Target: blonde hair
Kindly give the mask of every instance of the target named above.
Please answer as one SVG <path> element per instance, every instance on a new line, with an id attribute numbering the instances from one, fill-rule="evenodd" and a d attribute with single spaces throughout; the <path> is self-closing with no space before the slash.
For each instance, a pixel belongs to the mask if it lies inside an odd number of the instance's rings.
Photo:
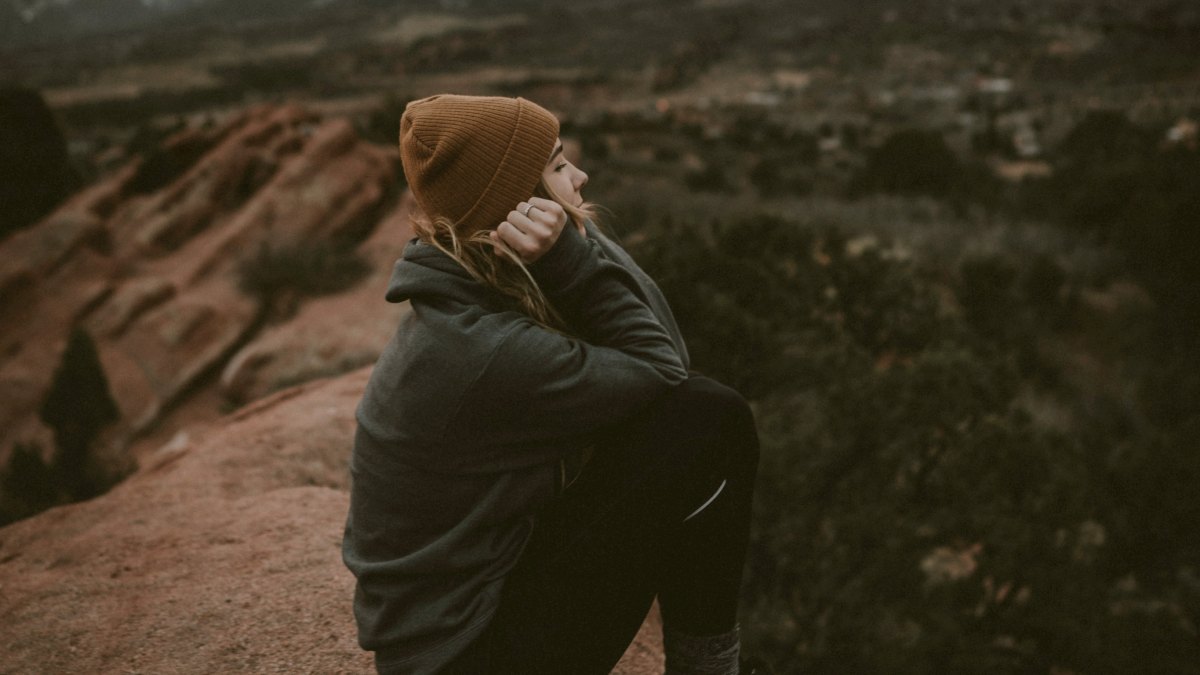
<path id="1" fill-rule="evenodd" d="M 497 256 L 487 227 L 470 231 L 442 216 L 414 218 L 413 231 L 420 240 L 437 248 L 459 264 L 476 280 L 493 288 L 515 301 L 523 312 L 543 327 L 565 334 L 569 333 L 568 325 L 546 297 L 518 254 L 501 241 L 500 247 L 503 257 Z M 563 227 L 582 227 L 585 221 L 595 221 L 595 207 L 587 202 L 575 207 L 552 191 L 541 177 L 539 182 L 534 191 L 534 196 L 550 199 L 562 206 L 568 217 L 568 223 Z"/>

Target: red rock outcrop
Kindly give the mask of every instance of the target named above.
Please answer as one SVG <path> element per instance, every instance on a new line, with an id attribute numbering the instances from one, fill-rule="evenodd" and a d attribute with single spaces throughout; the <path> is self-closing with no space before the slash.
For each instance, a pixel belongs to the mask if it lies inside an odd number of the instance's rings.
<path id="1" fill-rule="evenodd" d="M 37 444 L 48 455 L 54 439 L 37 415 L 73 326 L 83 326 L 92 337 L 122 419 L 105 432 L 99 454 L 120 455 L 143 433 L 185 424 L 186 418 L 164 425 L 164 416 L 183 405 L 227 367 L 232 356 L 269 328 L 262 299 L 239 289 L 237 267 L 262 245 L 304 242 L 352 241 L 378 249 L 368 256 L 378 273 L 386 274 L 406 236 L 392 216 L 388 232 L 378 227 L 395 200 L 398 153 L 362 141 L 346 119 L 323 120 L 295 106 L 256 108 L 243 112 L 216 129 L 186 129 L 166 140 L 155 154 L 136 160 L 73 197 L 36 224 L 0 243 L 0 466 L 15 443 Z M 298 339 L 324 339 L 322 343 L 272 355 L 274 367 L 294 381 L 313 374 L 313 368 L 286 364 L 288 358 L 312 361 L 306 350 L 332 354 L 316 371 L 322 374 L 363 364 L 387 342 L 383 327 L 396 321 L 398 309 L 389 310 L 378 287 L 359 284 L 359 300 L 323 302 L 313 323 L 363 326 L 363 331 L 346 333 L 347 344 L 305 330 Z M 241 401 L 270 389 L 270 383 L 241 393 Z"/>

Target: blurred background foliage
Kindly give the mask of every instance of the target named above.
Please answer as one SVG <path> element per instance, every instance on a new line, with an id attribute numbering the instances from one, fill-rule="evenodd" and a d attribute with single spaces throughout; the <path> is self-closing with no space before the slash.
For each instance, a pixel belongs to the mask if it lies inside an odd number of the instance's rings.
<path id="1" fill-rule="evenodd" d="M 764 655 L 783 672 L 995 673 L 1054 672 L 1196 672 L 1200 665 L 1200 536 L 1197 369 L 1195 269 L 1200 164 L 1195 149 L 1161 149 L 1152 130 L 1140 129 L 1116 112 L 1086 116 L 1055 150 L 1055 174 L 1003 190 L 983 173 L 964 170 L 935 133 L 900 131 L 884 142 L 846 186 L 851 199 L 788 218 L 763 211 L 710 219 L 674 216 L 672 206 L 639 208 L 641 226 L 622 232 L 629 249 L 662 285 L 684 329 L 697 368 L 737 387 L 753 400 L 765 453 L 746 585 L 744 625 L 749 651 Z M 929 239 L 909 235 L 929 227 L 904 212 L 923 202 L 949 229 Z M 981 250 L 979 224 L 958 214 L 982 208 L 1001 237 Z"/>

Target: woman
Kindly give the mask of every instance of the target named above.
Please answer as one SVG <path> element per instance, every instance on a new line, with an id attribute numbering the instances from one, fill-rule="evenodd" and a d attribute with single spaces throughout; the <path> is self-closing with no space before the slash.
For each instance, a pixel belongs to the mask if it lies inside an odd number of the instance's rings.
<path id="1" fill-rule="evenodd" d="M 376 364 L 357 410 L 350 507 L 343 546 L 344 561 L 357 578 L 354 606 L 362 648 L 374 651 L 380 673 L 607 673 L 629 644 L 654 598 L 660 598 L 668 673 L 738 673 L 737 600 L 746 545 L 758 443 L 751 412 L 739 394 L 709 379 L 689 374 L 687 351 L 662 293 L 623 250 L 596 229 L 580 192 L 588 177 L 564 158 L 555 116 L 525 99 L 442 95 L 411 102 L 401 120 L 400 148 L 405 176 L 424 216 L 394 270 L 386 298 L 412 307 Z"/>

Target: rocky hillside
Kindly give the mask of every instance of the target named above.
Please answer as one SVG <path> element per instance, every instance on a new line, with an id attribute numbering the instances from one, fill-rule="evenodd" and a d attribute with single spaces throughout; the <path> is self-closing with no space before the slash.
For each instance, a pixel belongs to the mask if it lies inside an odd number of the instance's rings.
<path id="1" fill-rule="evenodd" d="M 397 200 L 398 153 L 361 140 L 348 121 L 323 120 L 296 107 L 263 108 L 243 112 L 223 125 L 183 131 L 165 140 L 162 146 L 74 196 L 42 220 L 0 243 L 0 467 L 18 446 L 53 467 L 71 435 L 62 420 L 78 413 L 47 410 L 51 399 L 87 409 L 89 400 L 110 397 L 115 412 L 87 438 L 90 483 L 103 487 L 133 466 L 140 449 L 156 446 L 183 424 L 212 417 L 282 386 L 370 363 L 388 338 L 402 309 L 382 301 L 386 278 L 407 237 L 404 200 Z M 85 333 L 95 352 L 102 391 L 88 391 L 65 362 L 73 331 Z"/>

